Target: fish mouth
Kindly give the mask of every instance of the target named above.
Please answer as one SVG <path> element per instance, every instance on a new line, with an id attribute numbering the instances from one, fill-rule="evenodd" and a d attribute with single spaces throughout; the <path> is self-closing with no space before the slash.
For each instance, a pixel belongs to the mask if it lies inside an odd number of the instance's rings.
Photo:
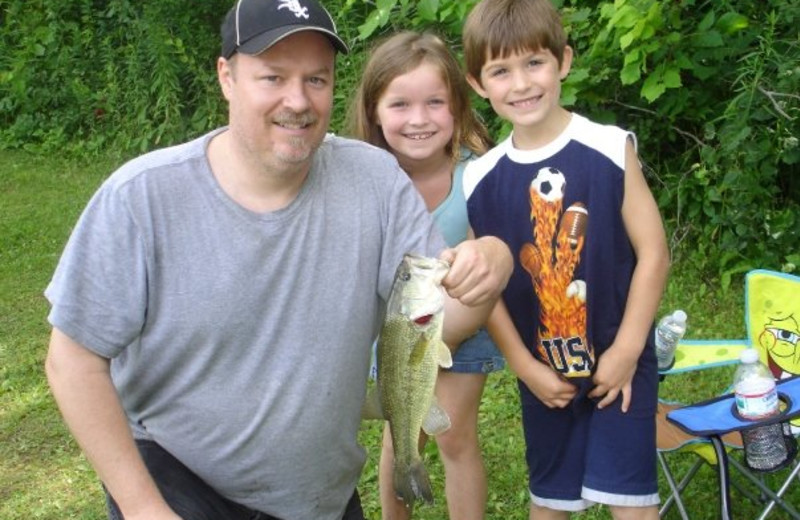
<path id="1" fill-rule="evenodd" d="M 416 302 L 410 301 L 408 306 L 404 308 L 400 311 L 405 317 L 409 321 L 420 327 L 425 327 L 432 323 L 433 319 L 444 309 L 444 301 L 442 297 L 433 301 L 425 301 L 422 299 L 417 299 Z"/>
<path id="2" fill-rule="evenodd" d="M 427 325 L 432 320 L 433 316 L 433 314 L 427 314 L 416 318 L 413 320 L 415 324 L 422 326 Z"/>

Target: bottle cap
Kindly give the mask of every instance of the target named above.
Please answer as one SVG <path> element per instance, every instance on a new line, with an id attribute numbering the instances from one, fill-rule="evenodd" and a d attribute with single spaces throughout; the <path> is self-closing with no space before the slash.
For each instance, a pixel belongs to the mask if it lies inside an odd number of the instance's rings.
<path id="1" fill-rule="evenodd" d="M 673 314 L 673 320 L 678 323 L 683 324 L 685 324 L 687 320 L 687 315 L 685 311 L 681 310 L 676 310 Z"/>
<path id="2" fill-rule="evenodd" d="M 740 354 L 740 360 L 742 363 L 749 364 L 755 363 L 759 361 L 759 355 L 757 350 L 753 348 L 745 348 Z"/>

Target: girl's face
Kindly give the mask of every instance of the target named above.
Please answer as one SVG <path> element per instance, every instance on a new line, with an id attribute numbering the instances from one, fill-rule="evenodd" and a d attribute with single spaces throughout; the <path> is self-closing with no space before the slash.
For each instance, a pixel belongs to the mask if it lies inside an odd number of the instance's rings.
<path id="1" fill-rule="evenodd" d="M 404 167 L 418 162 L 442 159 L 449 159 L 446 149 L 452 138 L 454 130 L 454 119 L 450 109 L 450 92 L 438 68 L 430 63 L 423 63 L 419 66 L 406 74 L 395 77 L 389 84 L 377 103 L 376 112 L 376 123 L 380 126 L 391 151 Z"/>

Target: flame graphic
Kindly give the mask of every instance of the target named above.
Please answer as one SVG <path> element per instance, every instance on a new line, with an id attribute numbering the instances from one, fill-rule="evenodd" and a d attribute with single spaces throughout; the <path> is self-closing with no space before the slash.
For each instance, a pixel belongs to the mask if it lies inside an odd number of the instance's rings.
<path id="1" fill-rule="evenodd" d="M 534 289 L 540 302 L 540 327 L 538 334 L 537 350 L 543 359 L 549 361 L 553 368 L 567 377 L 587 377 L 595 363 L 593 348 L 586 339 L 586 313 L 585 294 L 568 296 L 568 287 L 574 282 L 573 278 L 584 245 L 588 213 L 582 204 L 577 203 L 570 207 L 558 223 L 562 213 L 562 200 L 546 201 L 532 185 L 529 191 L 531 210 L 531 220 L 534 231 L 534 242 L 523 245 L 520 252 L 521 264 L 531 276 Z"/>

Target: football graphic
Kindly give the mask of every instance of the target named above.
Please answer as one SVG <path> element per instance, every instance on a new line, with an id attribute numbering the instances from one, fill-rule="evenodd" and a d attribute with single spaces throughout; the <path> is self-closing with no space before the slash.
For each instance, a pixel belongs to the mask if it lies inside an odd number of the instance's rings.
<path id="1" fill-rule="evenodd" d="M 567 240 L 570 246 L 574 250 L 578 246 L 580 238 L 585 237 L 588 220 L 588 211 L 582 203 L 576 202 L 567 209 L 564 214 L 560 225 L 562 230 L 566 230 L 567 234 Z"/>

